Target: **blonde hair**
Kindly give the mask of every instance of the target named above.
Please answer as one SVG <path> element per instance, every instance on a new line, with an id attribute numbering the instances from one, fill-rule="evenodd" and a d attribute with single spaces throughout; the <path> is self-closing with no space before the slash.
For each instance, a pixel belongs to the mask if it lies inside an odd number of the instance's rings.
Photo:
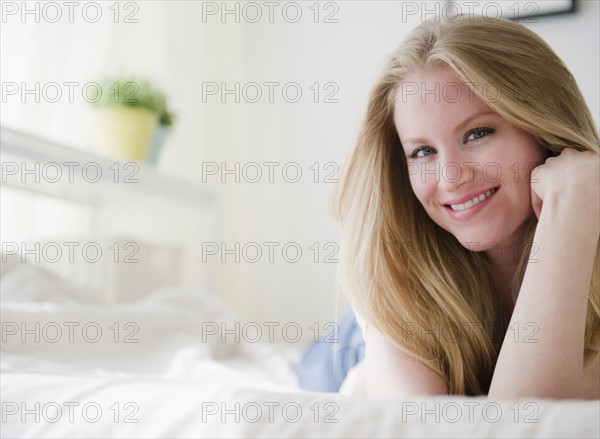
<path id="1" fill-rule="evenodd" d="M 432 20 L 419 24 L 391 56 L 370 97 L 366 117 L 357 141 L 332 200 L 332 213 L 343 225 L 339 270 L 340 284 L 356 311 L 392 342 L 441 375 L 446 381 L 451 394 L 477 395 L 487 393 L 498 355 L 509 322 L 501 311 L 500 296 L 493 277 L 489 259 L 482 253 L 469 251 L 452 235 L 435 224 L 428 216 L 411 190 L 406 161 L 393 120 L 393 108 L 399 84 L 409 73 L 434 64 L 444 64 L 481 99 L 506 120 L 534 135 L 543 147 L 555 155 L 565 148 L 599 151 L 598 133 L 584 100 L 572 75 L 551 48 L 537 35 L 523 26 L 507 20 L 457 16 L 454 20 L 437 23 Z M 585 359 L 587 366 L 598 359 L 597 347 L 600 341 L 600 270 L 597 250 L 594 266 L 585 332 Z M 537 221 L 533 213 L 527 224 L 526 238 L 514 284 L 517 292 L 523 277 Z M 494 99 L 488 98 L 490 85 L 495 88 Z M 415 337 L 414 328 L 421 329 Z"/>

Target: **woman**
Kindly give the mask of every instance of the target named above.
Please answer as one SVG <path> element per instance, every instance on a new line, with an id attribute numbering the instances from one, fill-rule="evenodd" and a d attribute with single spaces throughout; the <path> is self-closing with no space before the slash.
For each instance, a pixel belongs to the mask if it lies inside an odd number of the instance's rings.
<path id="1" fill-rule="evenodd" d="M 339 278 L 362 325 L 367 349 L 364 370 L 367 396 L 379 397 L 436 394 L 486 395 L 491 398 L 539 397 L 544 398 L 600 398 L 600 268 L 598 256 L 599 218 L 599 140 L 595 125 L 573 77 L 551 48 L 533 32 L 511 21 L 469 16 L 446 22 L 427 21 L 414 30 L 392 56 L 371 95 L 366 120 L 334 198 L 334 213 L 344 226 Z"/>

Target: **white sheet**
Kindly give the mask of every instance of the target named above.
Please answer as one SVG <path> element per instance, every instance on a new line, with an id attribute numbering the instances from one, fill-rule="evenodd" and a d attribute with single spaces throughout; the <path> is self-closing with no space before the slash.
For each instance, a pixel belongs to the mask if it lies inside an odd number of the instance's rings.
<path id="1" fill-rule="evenodd" d="M 435 397 L 401 401 L 352 400 L 336 394 L 305 392 L 298 388 L 292 367 L 295 356 L 267 343 L 221 343 L 219 337 L 203 337 L 203 322 L 234 322 L 236 317 L 213 295 L 174 289 L 159 290 L 139 302 L 111 306 L 81 302 L 71 286 L 35 268 L 18 264 L 3 270 L 0 290 L 2 294 L 2 346 L 1 367 L 2 437 L 600 437 L 600 401 L 580 401 L 524 400 L 496 403 L 480 398 Z M 33 332 L 21 339 L 21 323 L 29 330 L 40 326 L 38 343 Z M 95 344 L 89 341 L 98 338 L 92 329 L 101 327 L 102 335 Z M 89 329 L 87 342 L 80 330 L 87 324 Z M 123 343 L 127 333 L 138 343 Z M 57 326 L 64 328 L 60 339 L 54 330 Z M 74 328 L 72 343 L 68 333 L 69 324 Z M 115 342 L 116 331 L 115 321 L 120 329 Z"/>

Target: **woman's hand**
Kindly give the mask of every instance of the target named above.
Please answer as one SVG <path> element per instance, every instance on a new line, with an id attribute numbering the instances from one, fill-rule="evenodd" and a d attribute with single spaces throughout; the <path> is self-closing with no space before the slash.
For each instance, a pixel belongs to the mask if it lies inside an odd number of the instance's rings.
<path id="1" fill-rule="evenodd" d="M 533 209 L 539 220 L 544 205 L 549 201 L 555 202 L 558 209 L 569 209 L 568 212 L 575 215 L 579 219 L 591 220 L 598 230 L 600 210 L 600 154 L 589 151 L 581 152 L 567 147 L 557 156 L 548 158 L 545 163 L 533 169 L 531 176 L 531 196 Z"/>

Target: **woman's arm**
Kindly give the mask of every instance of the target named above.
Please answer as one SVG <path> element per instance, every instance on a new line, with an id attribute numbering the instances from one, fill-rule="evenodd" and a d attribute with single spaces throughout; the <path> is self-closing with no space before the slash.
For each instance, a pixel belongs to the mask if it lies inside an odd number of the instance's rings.
<path id="1" fill-rule="evenodd" d="M 535 341 L 507 336 L 501 349 L 489 392 L 491 398 L 539 397 L 544 398 L 584 398 L 586 394 L 583 361 L 586 314 L 593 266 L 599 234 L 599 187 L 598 154 L 565 150 L 560 156 L 548 159 L 545 164 L 539 167 L 532 185 L 532 203 L 539 220 L 534 239 L 538 251 L 529 261 L 510 324 L 512 328 L 519 328 L 518 335 L 523 333 L 524 325 L 531 323 L 536 325 Z"/>
<path id="2" fill-rule="evenodd" d="M 431 369 L 391 343 L 386 337 L 368 325 L 364 332 L 365 344 L 365 359 L 367 396 L 374 398 L 395 398 L 416 395 L 431 395 L 448 394 L 448 388 L 444 379 Z"/>

